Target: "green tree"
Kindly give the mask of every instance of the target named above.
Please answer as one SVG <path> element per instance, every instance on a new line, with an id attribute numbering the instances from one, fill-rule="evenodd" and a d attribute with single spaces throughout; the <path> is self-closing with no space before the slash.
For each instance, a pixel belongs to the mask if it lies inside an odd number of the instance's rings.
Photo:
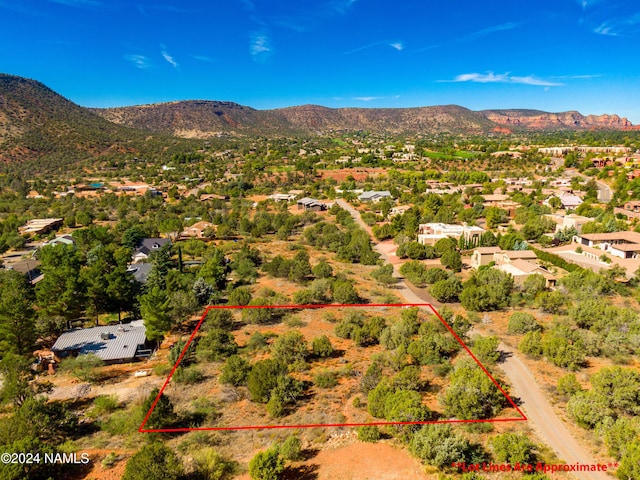
<path id="1" fill-rule="evenodd" d="M 240 306 L 248 305 L 252 298 L 252 292 L 250 288 L 246 287 L 240 287 L 234 289 L 229 295 L 228 304 L 231 305 L 242 305 Z"/>
<path id="2" fill-rule="evenodd" d="M 303 368 L 306 359 L 309 353 L 307 343 L 303 335 L 298 331 L 292 330 L 278 337 L 272 346 L 271 350 L 273 359 L 292 370 Z"/>
<path id="3" fill-rule="evenodd" d="M 143 446 L 136 454 L 134 454 L 127 463 L 123 477 L 123 480 L 147 480 L 150 478 L 161 480 L 177 480 L 183 477 L 184 473 L 182 465 L 173 451 L 167 446 L 159 442 L 153 442 Z"/>
<path id="4" fill-rule="evenodd" d="M 280 447 L 280 452 L 282 456 L 285 460 L 293 461 L 302 460 L 302 445 L 299 437 L 295 435 L 291 435 L 286 439 Z"/>
<path id="5" fill-rule="evenodd" d="M 196 356 L 199 361 L 218 361 L 235 354 L 238 350 L 238 346 L 232 334 L 224 330 L 217 328 L 212 328 L 207 330 L 206 334 L 199 339 L 196 349 Z"/>
<path id="6" fill-rule="evenodd" d="M 537 330 L 526 333 L 518 347 L 520 351 L 534 358 L 538 358 L 543 354 L 542 347 L 542 337 L 540 331 Z"/>
<path id="7" fill-rule="evenodd" d="M 39 250 L 40 268 L 45 277 L 36 285 L 36 296 L 41 315 L 57 316 L 65 319 L 68 323 L 82 316 L 86 289 L 79 272 L 82 264 L 80 253 L 75 251 L 72 246 L 59 245 L 55 246 L 46 246 Z"/>
<path id="8" fill-rule="evenodd" d="M 486 365 L 488 364 L 493 365 L 500 359 L 500 353 L 497 349 L 500 341 L 498 337 L 494 336 L 490 336 L 488 337 L 477 337 L 474 341 L 472 350 L 480 362 Z"/>
<path id="9" fill-rule="evenodd" d="M 329 263 L 325 260 L 321 260 L 320 262 L 313 267 L 312 271 L 313 275 L 317 278 L 331 278 L 333 275 L 333 269 Z"/>
<path id="10" fill-rule="evenodd" d="M 165 334 L 171 330 L 172 322 L 169 312 L 169 300 L 165 291 L 158 287 L 154 287 L 144 295 L 140 297 L 140 310 L 146 329 L 146 336 L 149 340 L 159 342 L 163 339 Z"/>
<path id="11" fill-rule="evenodd" d="M 541 330 L 542 327 L 538 324 L 534 316 L 528 313 L 522 312 L 515 312 L 510 316 L 508 326 L 508 332 L 511 334 L 525 334 L 532 331 Z"/>
<path id="12" fill-rule="evenodd" d="M 441 258 L 441 262 L 443 266 L 455 272 L 460 272 L 462 268 L 462 263 L 461 256 L 459 252 L 455 250 L 451 250 L 444 253 Z"/>
<path id="13" fill-rule="evenodd" d="M 371 272 L 371 277 L 375 279 L 379 284 L 384 285 L 391 285 L 396 283 L 397 279 L 393 275 L 393 265 L 389 264 L 384 265 L 379 267 Z"/>
<path id="14" fill-rule="evenodd" d="M 145 425 L 145 429 L 161 429 L 169 427 L 176 421 L 177 417 L 172 403 L 163 393 L 159 398 L 154 408 Z M 146 415 L 150 410 L 159 392 L 159 388 L 154 388 L 142 404 L 142 410 Z"/>
<path id="15" fill-rule="evenodd" d="M 517 463 L 523 464 L 533 463 L 535 459 L 534 453 L 533 453 L 535 446 L 526 435 L 519 433 L 504 433 L 494 437 L 489 441 L 492 447 L 497 461 L 507 463 L 513 465 Z"/>
<path id="16" fill-rule="evenodd" d="M 6 353 L 0 361 L 0 373 L 3 379 L 2 386 L 0 390 L 0 403 L 5 403 L 9 402 L 19 407 L 27 400 L 33 398 L 39 394 L 48 392 L 53 388 L 52 384 L 45 382 L 34 382 L 34 372 L 31 367 L 31 360 L 23 356 L 12 353 Z"/>
<path id="17" fill-rule="evenodd" d="M 617 478 L 621 480 L 628 480 L 640 478 L 640 442 L 637 440 L 630 444 L 622 457 L 616 473 Z"/>
<path id="18" fill-rule="evenodd" d="M 238 386 L 245 383 L 249 373 L 251 370 L 251 365 L 242 357 L 238 355 L 231 355 L 226 361 L 222 369 L 219 379 L 222 384 L 230 384 L 234 386 Z"/>
<path id="19" fill-rule="evenodd" d="M 249 473 L 252 480 L 276 480 L 280 479 L 285 467 L 284 459 L 281 457 L 278 449 L 273 447 L 265 451 L 257 453 L 251 460 L 249 463 Z"/>
<path id="20" fill-rule="evenodd" d="M 447 415 L 462 419 L 474 419 L 491 418 L 498 414 L 504 405 L 506 399 L 489 377 L 476 365 L 464 362 L 457 365 L 451 376 L 450 386 L 445 393 L 444 399 Z"/>
<path id="21" fill-rule="evenodd" d="M 348 281 L 336 280 L 334 283 L 332 288 L 333 298 L 336 303 L 343 304 L 356 304 L 360 301 L 359 296 L 355 288 L 352 283 Z"/>
<path id="22" fill-rule="evenodd" d="M 285 374 L 286 368 L 278 362 L 270 359 L 255 362 L 247 378 L 247 385 L 253 401 L 261 403 L 268 403 L 272 391 L 276 386 L 279 377 Z"/>
<path id="23" fill-rule="evenodd" d="M 462 284 L 458 278 L 454 277 L 451 277 L 447 279 L 435 282 L 429 289 L 430 293 L 439 301 L 445 303 L 458 301 L 459 296 L 462 291 Z"/>
<path id="24" fill-rule="evenodd" d="M 575 375 L 576 374 L 567 374 L 557 380 L 557 389 L 558 393 L 562 395 L 571 396 L 583 390 L 582 388 Z"/>
<path id="25" fill-rule="evenodd" d="M 456 251 L 457 247 L 456 241 L 450 238 L 442 238 L 437 241 L 433 246 L 435 253 L 437 257 L 442 257 L 446 252 Z"/>
<path id="26" fill-rule="evenodd" d="M 313 338 L 312 345 L 312 352 L 315 357 L 320 358 L 329 358 L 333 354 L 334 350 L 330 340 L 325 334 L 320 337 Z"/>
<path id="27" fill-rule="evenodd" d="M 0 352 L 0 356 L 9 353 L 24 354 L 30 351 L 36 340 L 35 321 L 35 313 L 32 306 L 33 296 L 23 274 L 10 270 L 0 270 Z"/>
<path id="28" fill-rule="evenodd" d="M 466 462 L 470 457 L 471 447 L 468 440 L 462 436 L 454 432 L 449 425 L 424 425 L 415 433 L 411 439 L 409 447 L 412 453 L 425 463 L 440 468 L 449 468 L 454 463 Z"/>

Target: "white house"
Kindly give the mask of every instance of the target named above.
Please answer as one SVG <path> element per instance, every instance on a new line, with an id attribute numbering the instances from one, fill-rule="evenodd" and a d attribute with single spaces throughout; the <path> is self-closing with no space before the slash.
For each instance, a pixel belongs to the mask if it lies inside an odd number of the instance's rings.
<path id="1" fill-rule="evenodd" d="M 485 230 L 477 226 L 455 225 L 440 223 L 430 223 L 426 224 L 420 224 L 418 232 L 419 232 L 417 241 L 422 244 L 427 245 L 432 245 L 442 238 L 449 238 L 458 239 L 462 237 L 469 241 L 478 241 Z"/>

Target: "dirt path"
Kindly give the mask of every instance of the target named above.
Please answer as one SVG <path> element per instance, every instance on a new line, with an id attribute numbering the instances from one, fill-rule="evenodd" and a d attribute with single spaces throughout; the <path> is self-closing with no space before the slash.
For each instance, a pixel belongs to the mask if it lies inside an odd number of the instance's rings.
<path id="1" fill-rule="evenodd" d="M 547 398 L 535 380 L 530 370 L 512 350 L 504 344 L 500 344 L 499 349 L 506 353 L 506 360 L 500 365 L 512 385 L 512 392 L 514 396 L 519 398 L 521 402 L 520 408 L 524 411 L 529 421 L 542 440 L 556 453 L 559 458 L 569 464 L 575 463 L 588 464 L 597 463 L 597 459 L 586 448 L 579 444 L 555 413 Z M 580 472 L 579 478 L 587 480 L 605 480 L 612 478 L 605 473 L 598 472 Z"/>
<path id="2" fill-rule="evenodd" d="M 575 439 L 557 415 L 529 369 L 515 353 L 507 345 L 502 344 L 498 347 L 507 354 L 504 362 L 500 364 L 512 387 L 513 396 L 517 397 L 521 402 L 520 407 L 539 436 L 557 455 L 561 460 L 567 463 L 593 464 L 598 461 L 590 452 Z M 431 303 L 436 307 L 442 306 L 423 290 L 410 289 L 404 281 L 399 281 L 397 291 L 408 303 Z M 358 224 L 371 234 L 371 230 L 361 220 L 359 212 L 343 200 L 337 200 L 337 203 L 351 214 Z M 577 478 L 588 480 L 611 480 L 610 476 L 601 472 L 581 472 Z M 376 248 L 387 262 L 387 253 Z M 394 267 L 397 276 L 397 263 Z"/>
<path id="3" fill-rule="evenodd" d="M 374 248 L 381 256 L 386 263 L 391 263 L 394 267 L 394 275 L 400 279 L 392 290 L 393 292 L 403 296 L 408 303 L 430 303 L 437 308 L 443 305 L 437 301 L 427 292 L 422 290 L 419 291 L 420 296 L 418 296 L 418 292 L 406 284 L 399 270 L 400 265 L 391 259 L 388 252 L 377 243 L 373 237 L 371 228 L 362 221 L 359 211 L 354 208 L 344 200 L 339 199 L 335 201 L 339 206 L 349 212 L 359 226 L 370 234 Z"/>

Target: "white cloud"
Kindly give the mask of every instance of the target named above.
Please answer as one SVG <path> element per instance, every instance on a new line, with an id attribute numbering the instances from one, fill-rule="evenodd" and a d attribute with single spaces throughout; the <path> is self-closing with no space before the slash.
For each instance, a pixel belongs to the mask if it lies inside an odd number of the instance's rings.
<path id="1" fill-rule="evenodd" d="M 128 54 L 123 56 L 123 58 L 133 64 L 137 68 L 141 69 L 145 69 L 149 68 L 153 65 L 148 58 L 142 55 L 134 54 Z"/>
<path id="2" fill-rule="evenodd" d="M 209 56 L 196 54 L 193 54 L 189 56 L 196 60 L 203 62 L 214 62 L 215 60 Z"/>
<path id="3" fill-rule="evenodd" d="M 402 51 L 404 48 L 404 46 L 402 42 L 393 42 L 395 43 L 390 43 L 389 46 L 399 51 Z"/>
<path id="4" fill-rule="evenodd" d="M 261 63 L 265 63 L 270 58 L 273 53 L 273 49 L 268 34 L 263 30 L 252 32 L 250 43 L 250 53 L 254 61 Z"/>
<path id="5" fill-rule="evenodd" d="M 417 50 L 417 52 L 420 52 L 448 45 L 457 45 L 480 39 L 497 32 L 507 31 L 515 29 L 521 26 L 521 23 L 508 22 L 507 23 L 491 26 L 468 34 L 463 36 L 441 44 L 437 44 L 426 46 Z"/>
<path id="6" fill-rule="evenodd" d="M 161 54 L 164 59 L 172 66 L 175 68 L 179 68 L 179 65 L 172 56 L 168 53 L 166 47 L 162 44 L 160 45 L 161 49 Z"/>
<path id="7" fill-rule="evenodd" d="M 382 99 L 385 97 L 375 96 L 363 96 L 359 97 L 353 97 L 353 100 L 368 102 L 376 100 Z"/>
<path id="8" fill-rule="evenodd" d="M 618 18 L 613 18 L 603 22 L 599 25 L 593 28 L 593 32 L 600 35 L 611 36 L 623 36 L 639 32 L 637 26 L 640 24 L 640 13 L 635 13 L 637 14 L 628 17 Z"/>
<path id="9" fill-rule="evenodd" d="M 488 72 L 483 74 L 479 73 L 467 73 L 456 76 L 453 80 L 445 81 L 443 82 L 462 82 L 485 83 L 498 83 L 519 84 L 548 87 L 565 85 L 562 83 L 556 82 L 531 76 L 512 76 L 508 73 L 500 74 L 495 74 L 492 72 Z"/>

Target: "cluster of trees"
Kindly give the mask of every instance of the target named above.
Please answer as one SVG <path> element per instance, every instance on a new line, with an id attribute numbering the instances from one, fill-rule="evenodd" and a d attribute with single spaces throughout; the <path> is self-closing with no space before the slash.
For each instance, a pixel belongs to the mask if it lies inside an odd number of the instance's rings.
<path id="1" fill-rule="evenodd" d="M 621 463 L 616 473 L 619 479 L 634 478 L 640 473 L 640 424 L 637 419 L 640 412 L 640 374 L 632 369 L 615 366 L 603 368 L 590 377 L 591 389 L 585 391 L 573 376 L 563 377 L 558 382 L 559 391 L 570 396 L 567 407 L 570 416 L 582 427 L 593 430 L 602 437 L 610 455 Z"/>
<path id="2" fill-rule="evenodd" d="M 379 255 L 373 251 L 370 238 L 367 232 L 354 226 L 351 227 L 344 231 L 334 224 L 324 222 L 320 222 L 312 226 L 306 228 L 303 233 L 306 242 L 318 248 L 327 250 L 336 253 L 339 260 L 351 263 L 360 263 L 366 265 L 375 265 L 378 259 Z M 341 210 L 343 212 L 351 218 L 348 212 Z"/>

